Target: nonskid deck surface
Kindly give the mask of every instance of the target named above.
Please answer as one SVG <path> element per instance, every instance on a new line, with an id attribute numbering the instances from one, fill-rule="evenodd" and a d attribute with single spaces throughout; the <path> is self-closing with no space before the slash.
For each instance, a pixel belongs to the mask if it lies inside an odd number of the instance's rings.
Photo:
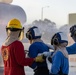
<path id="1" fill-rule="evenodd" d="M 33 75 L 34 73 L 32 69 L 28 67 L 25 67 L 26 75 Z M 76 65 L 75 67 L 73 66 L 71 67 L 70 68 L 69 75 L 76 75 Z M 0 75 L 3 75 L 3 67 L 0 67 Z"/>

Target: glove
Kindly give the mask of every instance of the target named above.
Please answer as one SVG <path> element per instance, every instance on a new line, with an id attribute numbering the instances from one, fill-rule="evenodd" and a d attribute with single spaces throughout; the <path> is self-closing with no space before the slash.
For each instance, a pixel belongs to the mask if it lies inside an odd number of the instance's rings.
<path id="1" fill-rule="evenodd" d="M 43 62 L 44 61 L 43 56 L 42 54 L 41 56 L 37 56 L 35 59 L 35 62 Z"/>
<path id="2" fill-rule="evenodd" d="M 47 56 L 51 56 L 51 53 L 53 52 L 43 52 L 43 55 L 47 57 Z"/>

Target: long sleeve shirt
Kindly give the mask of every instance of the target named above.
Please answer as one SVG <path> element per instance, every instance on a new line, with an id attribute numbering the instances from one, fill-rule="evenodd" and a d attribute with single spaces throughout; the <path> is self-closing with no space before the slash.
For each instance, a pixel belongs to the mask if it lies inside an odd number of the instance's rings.
<path id="1" fill-rule="evenodd" d="M 52 58 L 52 63 L 51 72 L 52 74 L 56 74 L 57 75 L 61 68 L 63 74 L 68 74 L 69 70 L 69 62 L 68 58 L 65 57 L 62 52 L 58 51 L 56 53 Z"/>
<path id="2" fill-rule="evenodd" d="M 39 53 L 48 52 L 49 50 L 48 46 L 42 42 L 34 42 L 34 43 L 30 45 L 29 50 L 29 55 L 28 53 L 29 57 L 35 58 Z M 31 67 L 31 68 L 35 69 L 37 67 L 47 67 L 46 62 L 42 62 L 44 63 L 33 63 Z"/>
<path id="3" fill-rule="evenodd" d="M 68 54 L 76 54 L 76 43 L 73 44 L 73 45 L 66 47 L 66 49 L 68 52 Z"/>
<path id="4" fill-rule="evenodd" d="M 2 46 L 1 50 L 4 63 L 4 75 L 25 75 L 24 66 L 27 66 L 30 65 L 28 66 L 32 65 L 32 64 L 34 60 L 33 58 L 26 58 L 25 55 L 26 57 L 24 50 L 24 48 L 21 42 L 20 41 L 16 41 L 7 46 Z"/>

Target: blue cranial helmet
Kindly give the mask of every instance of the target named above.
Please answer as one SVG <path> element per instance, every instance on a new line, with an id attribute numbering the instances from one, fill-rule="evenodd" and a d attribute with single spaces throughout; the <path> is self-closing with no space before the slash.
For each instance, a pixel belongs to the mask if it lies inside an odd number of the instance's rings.
<path id="1" fill-rule="evenodd" d="M 53 45 L 53 44 L 57 45 L 65 42 L 68 44 L 68 38 L 66 34 L 62 32 L 59 32 L 55 34 L 54 35 L 51 40 L 51 44 Z"/>
<path id="2" fill-rule="evenodd" d="M 41 38 L 41 34 L 38 28 L 39 27 L 34 26 L 30 28 L 29 28 L 26 34 L 26 38 L 30 39 L 29 40 Z"/>

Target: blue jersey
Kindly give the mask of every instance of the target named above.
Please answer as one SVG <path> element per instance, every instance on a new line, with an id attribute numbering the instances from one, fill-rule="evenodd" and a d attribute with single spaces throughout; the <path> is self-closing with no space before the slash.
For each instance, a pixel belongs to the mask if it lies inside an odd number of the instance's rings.
<path id="1" fill-rule="evenodd" d="M 68 52 L 68 54 L 76 54 L 76 43 L 74 43 L 74 44 L 68 47 L 66 47 L 66 49 Z"/>
<path id="2" fill-rule="evenodd" d="M 63 74 L 68 74 L 69 70 L 69 62 L 68 58 L 65 57 L 61 51 L 57 51 L 56 53 L 52 58 L 52 62 L 51 73 L 54 74 L 58 74 L 58 73 L 60 70 L 60 68 Z"/>
<path id="3" fill-rule="evenodd" d="M 42 42 L 34 42 L 34 43 L 30 45 L 29 50 L 29 55 L 28 53 L 29 57 L 36 58 L 34 57 L 38 57 L 36 56 L 40 53 L 42 53 L 46 51 L 48 52 L 49 51 L 49 47 L 45 44 Z M 46 65 L 47 67 L 46 62 L 42 62 L 44 63 L 33 63 L 31 67 L 31 68 L 35 69 L 37 67 L 46 67 Z"/>

